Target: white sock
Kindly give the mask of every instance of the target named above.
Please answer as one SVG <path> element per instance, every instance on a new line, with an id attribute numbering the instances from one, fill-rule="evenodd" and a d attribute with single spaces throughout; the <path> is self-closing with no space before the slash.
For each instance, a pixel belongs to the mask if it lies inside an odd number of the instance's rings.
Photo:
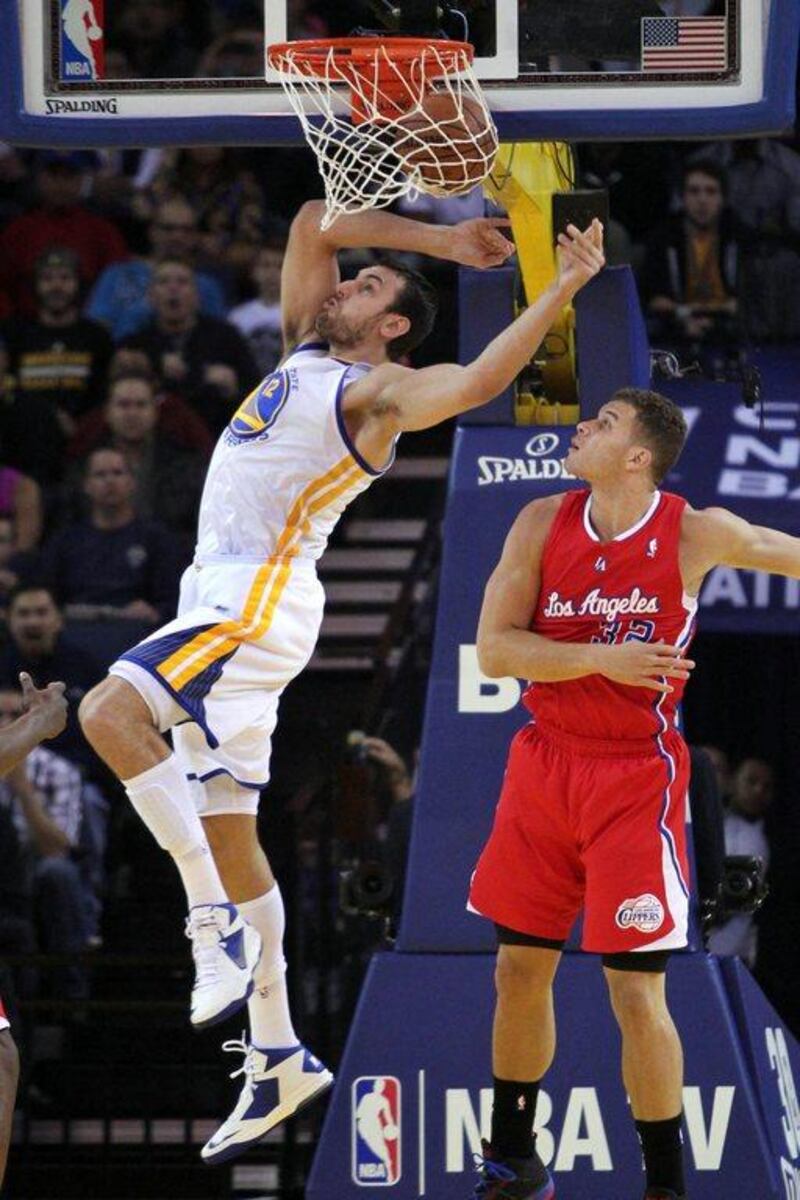
<path id="1" fill-rule="evenodd" d="M 175 755 L 171 753 L 166 760 L 132 778 L 122 781 L 133 806 L 160 846 L 172 856 L 180 872 L 190 908 L 198 905 L 227 903 L 227 898 L 186 780 Z"/>
<path id="2" fill-rule="evenodd" d="M 241 903 L 237 907 L 247 921 L 257 929 L 262 939 L 262 952 L 254 974 L 255 987 L 248 1003 L 248 1009 L 252 1043 L 261 1048 L 279 1048 L 297 1045 L 299 1040 L 292 1025 L 286 983 L 286 964 L 283 952 L 283 939 L 285 928 L 285 914 L 280 888 L 275 884 L 267 893 L 253 900 Z"/>

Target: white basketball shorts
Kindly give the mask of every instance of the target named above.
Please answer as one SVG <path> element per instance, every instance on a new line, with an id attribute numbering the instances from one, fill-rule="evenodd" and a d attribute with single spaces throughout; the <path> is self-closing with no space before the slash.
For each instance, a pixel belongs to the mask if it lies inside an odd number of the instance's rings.
<path id="1" fill-rule="evenodd" d="M 128 680 L 144 698 L 161 733 L 172 728 L 174 748 L 192 784 L 200 814 L 257 812 L 259 791 L 268 782 L 272 734 L 276 724 L 279 699 L 284 688 L 306 666 L 316 644 L 324 605 L 324 591 L 318 579 L 314 560 L 288 557 L 258 561 L 218 557 L 191 564 L 182 577 L 177 617 L 126 652 L 110 667 L 110 673 Z"/>

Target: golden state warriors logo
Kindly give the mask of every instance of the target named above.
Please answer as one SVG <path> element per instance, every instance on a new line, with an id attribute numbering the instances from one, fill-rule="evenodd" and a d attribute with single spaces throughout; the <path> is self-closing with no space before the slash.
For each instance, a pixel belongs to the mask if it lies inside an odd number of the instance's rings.
<path id="1" fill-rule="evenodd" d="M 265 438 L 287 400 L 290 389 L 289 373 L 283 369 L 268 375 L 255 390 L 251 392 L 234 415 L 226 432 L 226 440 L 237 443 Z"/>

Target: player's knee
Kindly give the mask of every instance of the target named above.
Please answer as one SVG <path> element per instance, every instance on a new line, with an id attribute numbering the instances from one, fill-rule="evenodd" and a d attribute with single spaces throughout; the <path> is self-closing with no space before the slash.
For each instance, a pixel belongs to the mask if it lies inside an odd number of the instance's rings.
<path id="1" fill-rule="evenodd" d="M 535 949 L 527 947 L 501 945 L 497 956 L 495 974 L 495 984 L 498 996 L 505 998 L 517 998 L 548 990 L 552 985 L 552 966 L 549 961 L 545 961 Z"/>
<path id="2" fill-rule="evenodd" d="M 669 1018 L 663 987 L 663 977 L 641 972 L 610 970 L 605 971 L 613 1012 L 621 1029 L 649 1029 Z"/>
<path id="3" fill-rule="evenodd" d="M 121 721 L 129 727 L 137 721 L 152 726 L 153 722 L 146 705 L 133 687 L 124 680 L 109 676 L 89 691 L 81 700 L 78 711 L 79 722 L 86 738 L 94 746 L 108 738 L 118 737 Z"/>

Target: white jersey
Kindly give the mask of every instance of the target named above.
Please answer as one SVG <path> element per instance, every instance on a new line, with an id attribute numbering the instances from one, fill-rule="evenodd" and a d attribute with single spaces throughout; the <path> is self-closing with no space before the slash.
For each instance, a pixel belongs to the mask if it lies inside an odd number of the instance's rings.
<path id="1" fill-rule="evenodd" d="M 260 561 L 283 556 L 319 559 L 331 533 L 346 506 L 391 464 L 391 459 L 382 470 L 375 470 L 360 456 L 347 433 L 341 409 L 342 394 L 346 386 L 372 369 L 369 364 L 350 364 L 330 356 L 325 342 L 302 343 L 246 398 L 219 439 L 211 461 L 201 501 L 196 559 L 201 562 L 230 557 Z"/>

